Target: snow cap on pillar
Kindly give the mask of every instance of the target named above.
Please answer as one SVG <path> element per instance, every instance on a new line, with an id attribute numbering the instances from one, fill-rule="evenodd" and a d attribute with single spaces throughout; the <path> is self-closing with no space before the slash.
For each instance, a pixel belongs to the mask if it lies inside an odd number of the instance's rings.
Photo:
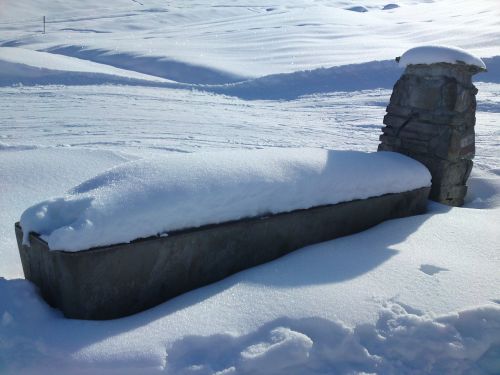
<path id="1" fill-rule="evenodd" d="M 401 57 L 397 57 L 396 60 L 401 66 L 406 68 L 410 65 L 428 65 L 442 63 L 461 65 L 467 65 L 474 69 L 477 69 L 477 72 L 486 71 L 486 66 L 482 59 L 463 49 L 456 47 L 436 45 L 426 45 L 412 48 L 406 51 Z"/>

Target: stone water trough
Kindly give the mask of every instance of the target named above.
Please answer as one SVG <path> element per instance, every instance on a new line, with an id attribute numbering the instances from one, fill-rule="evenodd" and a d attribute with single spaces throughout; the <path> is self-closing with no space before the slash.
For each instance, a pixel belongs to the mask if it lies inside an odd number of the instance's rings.
<path id="1" fill-rule="evenodd" d="M 385 220 L 425 213 L 429 188 L 425 187 L 416 190 L 268 216 L 230 222 L 171 233 L 165 237 L 157 236 L 141 239 L 128 243 L 100 247 L 78 252 L 54 251 L 49 250 L 46 242 L 35 233 L 30 234 L 30 247 L 22 244 L 23 232 L 18 222 L 15 227 L 25 277 L 39 287 L 43 297 L 50 305 L 60 308 L 67 317 L 81 319 L 111 319 L 126 316 L 152 307 L 178 295 L 222 279 L 237 272 L 275 259 L 299 248 L 365 230 Z"/>
<path id="2" fill-rule="evenodd" d="M 444 134 L 452 134 L 451 143 L 454 148 L 456 130 L 465 129 L 457 142 L 470 150 L 472 105 L 453 105 L 452 100 L 461 102 L 475 93 L 463 74 L 477 70 L 460 68 L 460 78 L 448 59 L 445 65 L 439 60 L 439 69 L 430 71 L 426 63 L 408 64 L 405 80 L 411 80 L 411 84 L 398 82 L 390 104 L 380 152 L 371 154 L 385 159 L 395 156 L 400 166 L 392 175 L 390 164 L 382 165 L 375 173 L 365 162 L 344 166 L 337 180 L 324 177 L 330 170 L 338 172 L 336 164 L 327 159 L 323 170 L 313 176 L 308 169 L 299 180 L 284 180 L 283 189 L 291 194 L 286 201 L 293 209 L 261 211 L 257 214 L 246 214 L 234 220 L 201 221 L 190 227 L 171 228 L 166 232 L 132 238 L 124 236 L 135 227 L 119 223 L 125 215 L 116 214 L 115 227 L 124 228 L 121 242 L 105 241 L 106 231 L 102 227 L 110 224 L 108 219 L 101 224 L 90 216 L 77 225 L 62 224 L 62 235 L 73 236 L 76 230 L 95 235 L 95 242 L 85 242 L 78 248 L 61 248 L 61 241 L 46 230 L 46 224 L 24 227 L 18 222 L 14 226 L 25 277 L 39 287 L 42 296 L 50 305 L 61 309 L 66 317 L 81 319 L 115 319 L 148 309 L 178 295 L 217 281 L 242 270 L 270 261 L 302 247 L 362 231 L 386 220 L 424 213 L 431 188 L 429 171 L 421 164 L 405 156 L 383 150 L 400 152 L 415 158 L 424 164 L 429 158 L 435 160 L 450 141 L 448 136 L 441 137 L 439 146 L 428 140 L 427 136 L 435 121 Z M 425 108 L 419 108 L 421 99 L 407 99 L 406 89 L 430 82 L 418 74 L 418 66 L 433 76 L 431 90 L 442 90 L 441 83 L 453 88 L 453 82 L 458 82 L 460 95 L 447 94 L 446 102 L 435 107 L 440 114 L 444 104 L 447 116 L 454 111 L 469 111 L 463 116 L 469 121 L 459 126 L 460 116 L 451 117 L 455 122 L 443 125 L 440 117 L 429 115 L 433 108 L 425 101 Z M 35 221 L 52 215 L 61 221 L 65 213 L 51 211 L 62 205 L 72 203 L 70 219 L 75 220 L 78 212 L 93 209 L 86 196 L 92 192 L 92 185 L 104 181 L 109 184 L 100 186 L 100 195 L 123 177 L 117 171 L 107 174 L 73 189 L 84 198 L 50 200 L 31 209 Z M 333 201 L 319 200 L 302 208 L 289 203 L 299 201 L 305 196 L 328 195 L 329 185 L 343 193 L 342 197 L 354 196 L 343 185 L 350 180 L 359 181 L 356 189 L 361 190 L 371 184 L 387 187 L 400 186 L 393 191 L 379 190 L 375 194 L 363 193 L 361 197 Z M 283 181 L 273 182 L 272 176 L 264 175 L 257 190 L 245 192 L 234 202 L 248 208 L 242 202 L 253 199 L 259 204 L 258 195 L 279 185 Z M 434 167 L 432 171 L 432 188 L 437 198 L 442 198 L 446 204 L 462 201 L 462 197 L 443 193 L 447 183 Z M 221 207 L 240 186 L 240 180 L 234 179 L 236 185 L 227 189 L 214 204 L 209 198 L 209 215 L 224 217 Z M 173 199 L 172 205 L 182 204 L 175 215 L 189 214 L 204 204 L 204 196 L 195 194 L 185 202 Z M 458 152 L 445 153 L 445 162 L 470 164 L 471 153 Z M 294 177 L 301 162 L 299 157 L 291 164 L 287 160 L 280 172 L 289 171 Z M 400 180 L 411 180 L 416 171 L 425 176 L 406 190 Z M 138 215 L 137 224 L 144 220 L 153 225 L 163 218 Z M 412 147 L 411 139 L 429 143 L 432 147 Z M 222 186 L 218 178 L 205 191 L 215 191 Z M 280 202 L 284 194 L 278 193 L 263 198 Z M 470 171 L 469 166 L 462 177 L 455 180 L 464 185 Z M 251 169 L 260 163 L 248 164 L 245 156 L 243 164 Z M 417 136 L 420 121 L 425 135 Z M 233 173 L 227 172 L 226 177 L 231 184 Z M 169 192 L 177 192 L 177 181 Z M 274 168 L 280 163 L 276 160 L 269 164 Z M 200 176 L 206 177 L 207 172 L 202 167 Z M 166 168 L 160 174 L 169 174 L 171 170 Z M 196 167 L 188 173 L 196 175 Z M 151 192 L 158 194 L 156 186 Z M 430 149 L 430 155 L 424 155 Z"/>

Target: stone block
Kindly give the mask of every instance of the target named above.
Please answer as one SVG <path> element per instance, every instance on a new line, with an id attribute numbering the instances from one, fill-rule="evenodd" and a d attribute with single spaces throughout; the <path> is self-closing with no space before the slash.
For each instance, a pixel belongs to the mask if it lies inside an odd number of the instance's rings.
<path id="1" fill-rule="evenodd" d="M 432 183 L 436 185 L 465 185 L 472 169 L 473 163 L 471 160 L 460 160 L 455 162 L 441 159 L 433 158 L 432 156 L 420 155 L 413 153 L 405 153 L 406 155 L 419 161 L 428 168 L 432 176 Z"/>
<path id="2" fill-rule="evenodd" d="M 409 92 L 409 96 L 407 101 L 400 101 L 398 104 L 411 107 L 417 109 L 422 109 L 428 111 L 435 111 L 442 108 L 442 88 L 443 84 L 442 79 L 427 79 L 417 76 L 412 76 L 411 82 L 408 88 Z"/>
<path id="3" fill-rule="evenodd" d="M 397 104 L 396 105 L 396 101 L 391 99 L 390 103 L 389 104 L 386 108 L 387 113 L 390 114 L 404 118 L 409 118 L 413 112 L 412 108 L 401 106 Z"/>
<path id="4" fill-rule="evenodd" d="M 475 145 L 474 141 L 475 137 L 473 129 L 465 130 L 461 132 L 455 129 L 448 128 L 448 131 L 444 131 L 439 137 L 434 138 L 431 142 L 431 153 L 437 157 L 443 159 L 454 162 L 463 159 L 473 159 L 475 152 Z"/>
<path id="5" fill-rule="evenodd" d="M 476 103 L 475 92 L 477 92 L 477 89 L 471 90 L 473 89 L 467 89 L 459 85 L 459 91 L 458 89 L 456 100 L 452 109 L 454 111 L 459 113 L 470 112 L 475 112 L 476 108 Z"/>
<path id="6" fill-rule="evenodd" d="M 454 206 L 462 206 L 464 203 L 464 199 L 466 195 L 467 191 L 467 186 L 463 185 L 455 185 L 451 186 L 447 185 L 432 185 L 430 196 L 431 199 L 447 205 Z"/>
<path id="7" fill-rule="evenodd" d="M 410 151 L 416 154 L 422 154 L 426 155 L 429 154 L 429 142 L 416 139 L 412 139 L 400 137 L 401 146 L 402 148 Z"/>
<path id="8" fill-rule="evenodd" d="M 466 87 L 472 86 L 472 76 L 480 71 L 478 68 L 468 65 L 462 64 L 437 63 L 433 64 L 427 65 L 422 64 L 414 65 L 410 65 L 405 69 L 405 74 L 426 77 L 435 77 L 439 78 L 446 77 L 452 78 L 462 85 Z"/>

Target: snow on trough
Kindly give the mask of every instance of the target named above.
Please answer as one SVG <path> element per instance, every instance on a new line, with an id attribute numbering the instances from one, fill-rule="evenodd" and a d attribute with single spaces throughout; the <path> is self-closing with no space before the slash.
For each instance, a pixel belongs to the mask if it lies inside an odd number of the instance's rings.
<path id="1" fill-rule="evenodd" d="M 429 45 L 425 46 L 421 46 L 413 48 L 405 52 L 401 57 L 399 61 L 400 65 L 404 67 L 409 65 L 441 63 L 449 63 L 453 64 L 458 63 L 463 63 L 475 66 L 485 70 L 486 66 L 482 60 L 478 57 L 460 48 L 456 47 L 433 45 Z"/>
<path id="2" fill-rule="evenodd" d="M 25 234 L 25 242 L 29 232 L 39 232 L 52 250 L 78 251 L 94 247 L 126 242 L 136 239 L 182 229 L 275 213 L 285 212 L 386 194 L 407 191 L 430 185 L 430 174 L 422 164 L 402 155 L 388 152 L 370 153 L 316 149 L 282 149 L 276 150 L 232 151 L 174 155 L 125 163 L 87 181 L 74 188 L 65 196 L 44 201 L 26 210 L 21 217 L 21 225 Z"/>

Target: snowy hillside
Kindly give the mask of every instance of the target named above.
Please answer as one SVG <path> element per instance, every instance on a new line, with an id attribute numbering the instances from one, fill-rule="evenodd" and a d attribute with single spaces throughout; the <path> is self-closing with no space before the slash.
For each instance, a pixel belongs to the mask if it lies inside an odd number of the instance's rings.
<path id="1" fill-rule="evenodd" d="M 0 374 L 362 374 L 500 374 L 500 95 L 500 8 L 497 0 L 417 0 L 352 2 L 347 0 L 213 1 L 116 0 L 112 2 L 64 0 L 51 1 L 17 0 L 0 4 Z M 127 161 L 188 152 L 301 147 L 375 152 L 391 88 L 403 70 L 393 61 L 407 49 L 422 44 L 446 44 L 464 48 L 482 58 L 489 70 L 474 77 L 477 88 L 476 157 L 464 208 L 451 208 L 430 202 L 428 214 L 383 223 L 365 232 L 301 249 L 285 257 L 189 293 L 137 315 L 113 321 L 96 322 L 65 319 L 58 310 L 49 308 L 23 276 L 13 226 L 25 209 L 41 201 L 65 194 L 70 188 Z M 46 34 L 42 34 L 42 16 L 46 16 Z"/>

